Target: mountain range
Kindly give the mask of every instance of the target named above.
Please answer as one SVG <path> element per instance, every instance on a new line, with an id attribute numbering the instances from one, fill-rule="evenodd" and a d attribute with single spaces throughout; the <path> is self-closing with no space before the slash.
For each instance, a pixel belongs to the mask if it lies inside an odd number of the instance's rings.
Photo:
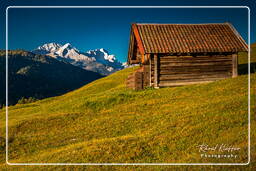
<path id="1" fill-rule="evenodd" d="M 109 52 L 103 48 L 92 50 L 85 52 L 80 51 L 69 43 L 67 43 L 63 45 L 56 43 L 48 43 L 43 45 L 32 51 L 33 53 L 37 54 L 46 55 L 54 58 L 60 61 L 64 61 L 76 66 L 77 66 L 86 70 L 93 71 L 101 74 L 102 75 L 108 75 L 119 70 L 124 69 L 125 65 L 116 59 L 114 55 L 109 54 Z"/>
<path id="2" fill-rule="evenodd" d="M 32 98 L 36 100 L 54 96 L 60 95 L 78 88 L 101 77 L 111 74 L 116 71 L 123 69 L 126 66 L 117 60 L 114 55 L 109 54 L 109 52 L 103 48 L 92 50 L 85 52 L 80 51 L 74 47 L 69 42 L 63 45 L 56 43 L 47 43 L 31 51 L 21 50 L 9 50 L 8 55 L 8 104 L 13 105 L 20 102 L 18 100 Z M 5 51 L 1 49 L 0 54 L 0 109 L 5 103 Z"/>
<path id="3" fill-rule="evenodd" d="M 91 71 L 86 70 L 75 66 L 63 61 L 59 61 L 49 56 L 45 55 L 40 55 L 30 52 L 22 50 L 10 50 L 8 53 L 8 104 L 13 105 L 17 103 L 20 99 L 25 98 L 29 98 L 40 99 L 60 95 L 78 88 L 86 84 L 99 78 L 103 77 L 101 74 Z M 1 49 L 0 54 L 0 106 L 5 104 L 5 51 Z"/>

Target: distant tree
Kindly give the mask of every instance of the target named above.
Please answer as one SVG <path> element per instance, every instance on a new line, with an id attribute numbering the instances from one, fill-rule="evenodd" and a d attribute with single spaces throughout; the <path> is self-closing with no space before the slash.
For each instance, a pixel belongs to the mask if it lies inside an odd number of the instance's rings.
<path id="1" fill-rule="evenodd" d="M 25 98 L 23 97 L 19 100 L 18 100 L 17 104 L 25 104 Z"/>
<path id="2" fill-rule="evenodd" d="M 5 108 L 5 104 L 0 104 L 0 109 L 1 109 Z"/>
<path id="3" fill-rule="evenodd" d="M 31 97 L 27 98 L 23 97 L 19 100 L 18 100 L 17 104 L 25 104 L 34 102 L 38 100 L 39 99 L 33 98 L 35 97 Z"/>

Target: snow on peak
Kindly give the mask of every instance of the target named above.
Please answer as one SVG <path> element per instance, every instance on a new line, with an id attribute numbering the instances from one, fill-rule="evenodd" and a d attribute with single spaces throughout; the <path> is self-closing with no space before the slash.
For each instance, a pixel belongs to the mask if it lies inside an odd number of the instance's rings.
<path id="1" fill-rule="evenodd" d="M 70 43 L 67 43 L 63 45 L 56 43 L 47 43 L 43 45 L 38 47 L 37 49 L 40 50 L 45 50 L 51 52 L 58 50 L 59 48 L 66 49 L 66 48 L 69 49 L 77 49 L 73 47 L 72 46 Z"/>
<path id="2" fill-rule="evenodd" d="M 105 59 L 111 62 L 115 62 L 116 59 L 114 55 L 109 55 L 105 57 Z"/>
<path id="3" fill-rule="evenodd" d="M 61 47 L 61 48 L 66 49 L 67 48 L 68 49 L 72 49 L 73 48 L 70 43 L 66 43 L 66 44 Z"/>
<path id="4" fill-rule="evenodd" d="M 101 48 L 98 50 L 104 53 L 109 53 L 103 48 Z"/>
<path id="5" fill-rule="evenodd" d="M 45 44 L 43 45 L 38 47 L 37 49 L 43 51 L 47 51 L 51 52 L 56 50 L 62 46 L 62 45 L 55 43 L 47 43 L 49 44 Z"/>
<path id="6" fill-rule="evenodd" d="M 113 63 L 117 61 L 115 57 L 115 55 L 110 55 L 108 51 L 103 48 L 99 48 L 101 49 L 90 50 L 86 52 L 89 56 L 93 55 L 97 57 L 95 58 L 100 61 L 107 62 L 105 61 L 110 62 L 112 62 Z"/>
<path id="7" fill-rule="evenodd" d="M 55 53 L 62 57 L 73 58 L 77 58 L 75 57 L 79 56 L 79 51 L 75 48 L 69 43 L 66 43 L 66 44 L 62 46 L 58 49 L 57 48 L 57 52 L 56 50 Z"/>
<path id="8" fill-rule="evenodd" d="M 49 43 L 38 47 L 35 51 L 31 51 L 37 54 L 45 54 L 49 56 L 53 57 L 59 60 L 68 62 L 76 66 L 78 66 L 84 69 L 94 71 L 99 73 L 103 75 L 107 75 L 123 68 L 125 68 L 124 67 L 121 62 L 118 61 L 113 54 L 109 54 L 109 52 L 103 48 L 92 50 L 90 50 L 86 52 L 81 52 L 70 44 L 71 43 L 67 43 L 63 45 L 55 43 Z"/>

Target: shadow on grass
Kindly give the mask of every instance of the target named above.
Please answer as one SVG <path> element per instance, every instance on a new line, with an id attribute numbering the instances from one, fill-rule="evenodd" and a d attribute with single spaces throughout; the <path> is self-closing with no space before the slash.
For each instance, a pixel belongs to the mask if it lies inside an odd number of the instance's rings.
<path id="1" fill-rule="evenodd" d="M 238 67 L 238 73 L 239 75 L 243 75 L 248 74 L 248 64 L 247 63 L 245 64 L 239 64 Z M 254 62 L 250 64 L 250 73 L 255 73 L 256 71 L 256 62 Z"/>

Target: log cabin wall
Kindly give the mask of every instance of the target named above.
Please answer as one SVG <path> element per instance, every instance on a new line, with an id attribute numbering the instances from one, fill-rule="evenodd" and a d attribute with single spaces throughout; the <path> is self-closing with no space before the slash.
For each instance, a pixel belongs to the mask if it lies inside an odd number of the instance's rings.
<path id="1" fill-rule="evenodd" d="M 230 55 L 222 55 L 200 56 L 195 57 L 191 56 L 160 56 L 158 55 L 150 58 L 150 66 L 151 70 L 150 79 L 150 85 L 157 87 L 176 86 L 192 84 L 205 82 L 209 82 L 226 78 L 233 77 L 237 75 L 237 54 Z"/>
<path id="2" fill-rule="evenodd" d="M 145 64 L 144 66 L 143 64 L 143 88 L 150 87 L 150 73 L 151 75 L 150 70 L 150 65 L 149 64 Z"/>
<path id="3" fill-rule="evenodd" d="M 145 88 L 150 86 L 150 66 L 146 64 L 147 65 L 143 65 L 134 72 L 129 75 L 126 81 L 126 87 L 127 87 L 134 90 L 141 90 Z"/>
<path id="4" fill-rule="evenodd" d="M 139 71 L 142 69 L 139 69 L 133 73 L 129 75 L 126 81 L 126 87 L 134 90 L 142 90 L 144 88 L 143 85 L 143 72 Z"/>

